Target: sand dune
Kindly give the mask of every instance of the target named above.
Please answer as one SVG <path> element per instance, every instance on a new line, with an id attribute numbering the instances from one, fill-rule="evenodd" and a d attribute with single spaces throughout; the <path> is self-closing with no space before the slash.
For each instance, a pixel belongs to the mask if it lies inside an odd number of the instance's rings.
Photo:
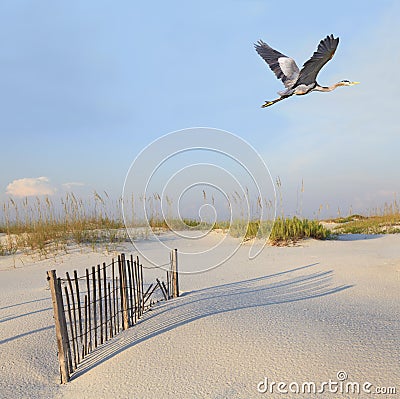
<path id="1" fill-rule="evenodd" d="M 248 246 L 244 245 L 222 265 L 206 272 L 189 273 L 212 263 L 215 256 L 205 252 L 192 263 L 189 255 L 181 257 L 180 262 L 186 273 L 181 276 L 180 283 L 183 294 L 180 298 L 158 305 L 144 316 L 139 324 L 124 332 L 92 353 L 79 368 L 73 381 L 60 387 L 50 294 L 47 287 L 46 270 L 54 268 L 59 272 L 87 267 L 108 259 L 105 254 L 78 251 L 72 254 L 40 261 L 23 258 L 15 263 L 8 257 L 0 258 L 0 398 L 223 398 L 294 397 L 277 391 L 260 393 L 266 387 L 265 381 L 291 384 L 314 381 L 317 385 L 330 379 L 338 381 L 337 372 L 347 372 L 347 382 L 372 383 L 371 389 L 396 386 L 400 380 L 400 301 L 400 235 L 373 237 L 347 236 L 335 241 L 305 241 L 294 247 L 268 247 L 254 260 L 248 260 Z M 143 242 L 141 251 L 161 260 L 169 258 L 167 249 L 151 242 Z M 326 392 L 311 397 L 371 397 L 366 394 L 335 394 Z M 189 244 L 181 239 L 169 237 L 168 245 L 184 250 Z M 222 244 L 227 252 L 237 247 L 237 241 L 229 239 Z M 206 246 L 212 246 L 219 239 L 211 233 Z M 132 252 L 133 247 L 126 245 L 125 252 Z M 190 251 L 197 244 L 190 242 Z M 298 393 L 297 397 L 310 397 Z"/>

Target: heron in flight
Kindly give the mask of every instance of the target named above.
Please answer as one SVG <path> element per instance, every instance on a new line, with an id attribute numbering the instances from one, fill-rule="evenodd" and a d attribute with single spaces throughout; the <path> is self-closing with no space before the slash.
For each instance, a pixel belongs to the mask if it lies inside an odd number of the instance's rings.
<path id="1" fill-rule="evenodd" d="M 319 85 L 316 80 L 317 75 L 324 65 L 333 57 L 339 42 L 339 38 L 335 38 L 332 34 L 320 41 L 317 49 L 309 60 L 305 62 L 301 70 L 298 67 L 295 61 L 291 58 L 270 47 L 270 46 L 260 39 L 255 46 L 256 51 L 267 63 L 278 79 L 281 79 L 286 89 L 277 93 L 281 96 L 273 101 L 267 101 L 261 106 L 264 108 L 274 104 L 293 95 L 304 95 L 313 91 L 330 92 L 340 86 L 350 86 L 360 83 L 347 80 L 343 80 L 328 87 Z"/>

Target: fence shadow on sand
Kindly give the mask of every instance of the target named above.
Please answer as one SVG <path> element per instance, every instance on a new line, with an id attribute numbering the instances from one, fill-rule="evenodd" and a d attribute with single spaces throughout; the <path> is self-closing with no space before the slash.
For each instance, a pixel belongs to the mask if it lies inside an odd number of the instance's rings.
<path id="1" fill-rule="evenodd" d="M 158 306 L 145 316 L 135 328 L 128 330 L 105 345 L 95 350 L 78 368 L 72 378 L 76 378 L 129 348 L 139 343 L 163 333 L 202 318 L 218 314 L 246 309 L 265 307 L 310 299 L 337 293 L 352 287 L 351 285 L 334 286 L 333 281 L 333 271 L 314 271 L 310 269 L 318 264 L 311 264 L 282 272 L 248 280 L 226 284 L 190 292 L 174 300 Z"/>

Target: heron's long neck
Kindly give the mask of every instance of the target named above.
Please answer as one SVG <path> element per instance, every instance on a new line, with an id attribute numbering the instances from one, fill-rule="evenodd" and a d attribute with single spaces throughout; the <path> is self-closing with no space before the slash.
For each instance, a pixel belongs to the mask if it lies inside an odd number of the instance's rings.
<path id="1" fill-rule="evenodd" d="M 341 84 L 343 83 L 339 82 L 328 87 L 324 86 L 321 86 L 317 85 L 314 89 L 315 91 L 328 92 L 332 91 L 338 87 L 343 85 Z"/>

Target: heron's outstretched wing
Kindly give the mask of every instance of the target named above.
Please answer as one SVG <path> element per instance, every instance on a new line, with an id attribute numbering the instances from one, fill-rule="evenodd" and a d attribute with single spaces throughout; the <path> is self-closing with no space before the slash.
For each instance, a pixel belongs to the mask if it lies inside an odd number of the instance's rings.
<path id="1" fill-rule="evenodd" d="M 258 54 L 264 59 L 271 69 L 275 74 L 278 79 L 281 79 L 286 88 L 291 88 L 298 78 L 299 74 L 299 69 L 295 62 L 292 58 L 286 56 L 276 50 L 272 49 L 271 47 L 261 40 L 260 40 L 254 45 Z"/>
<path id="2" fill-rule="evenodd" d="M 308 85 L 314 83 L 318 74 L 321 69 L 333 56 L 335 52 L 339 42 L 339 38 L 335 38 L 331 35 L 324 38 L 326 39 L 321 40 L 316 51 L 309 60 L 305 62 L 301 70 L 296 83 L 297 85 L 302 84 Z"/>

